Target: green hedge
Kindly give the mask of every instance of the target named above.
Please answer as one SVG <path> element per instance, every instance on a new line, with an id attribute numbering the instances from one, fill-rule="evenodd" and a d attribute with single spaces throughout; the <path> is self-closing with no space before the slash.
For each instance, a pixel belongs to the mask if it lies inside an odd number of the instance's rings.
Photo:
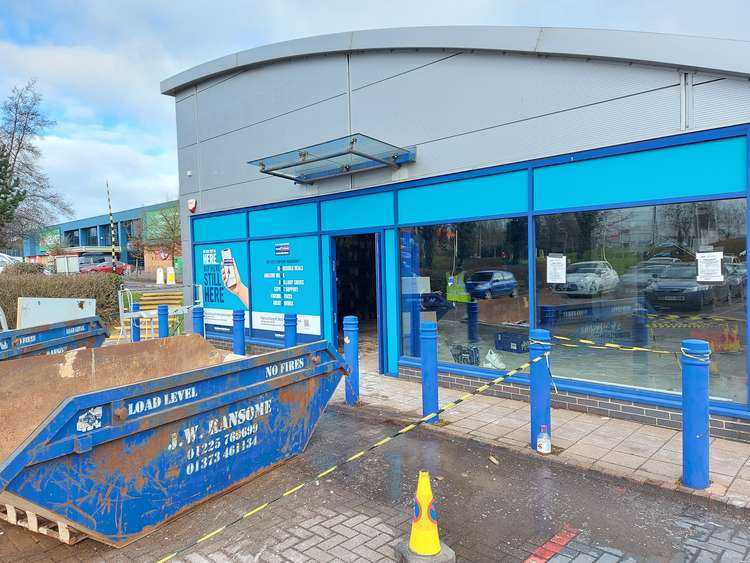
<path id="1" fill-rule="evenodd" d="M 4 272 L 0 276 L 0 306 L 5 312 L 10 328 L 15 327 L 17 304 L 17 297 L 81 298 L 96 299 L 96 312 L 107 326 L 111 326 L 119 319 L 118 300 L 118 290 L 121 284 L 121 277 L 110 273 L 93 273 L 69 275 L 9 274 Z"/>

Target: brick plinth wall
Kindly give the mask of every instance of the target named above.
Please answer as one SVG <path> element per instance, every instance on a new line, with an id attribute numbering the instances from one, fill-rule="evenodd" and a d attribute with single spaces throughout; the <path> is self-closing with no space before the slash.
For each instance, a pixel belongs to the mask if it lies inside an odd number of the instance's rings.
<path id="1" fill-rule="evenodd" d="M 563 391 L 557 392 L 552 391 L 551 403 L 554 408 L 563 408 L 613 418 L 630 420 L 645 424 L 681 430 L 682 424 L 682 415 L 680 410 L 622 400 L 571 393 Z M 750 420 L 724 416 L 710 415 L 710 432 L 712 436 L 750 443 Z M 472 391 L 488 381 L 484 379 L 440 371 L 438 375 L 439 386 L 464 391 Z M 526 402 L 530 401 L 528 386 L 510 383 L 503 383 L 492 387 L 482 394 Z M 419 369 L 401 366 L 399 370 L 399 376 L 409 381 L 421 382 L 421 373 Z"/>
<path id="2" fill-rule="evenodd" d="M 251 344 L 246 344 L 246 355 L 255 355 L 275 351 L 279 349 L 277 348 L 268 347 Z M 233 347 L 233 342 L 226 340 L 222 340 L 209 338 L 209 340 L 213 346 L 220 349 L 232 351 Z"/>

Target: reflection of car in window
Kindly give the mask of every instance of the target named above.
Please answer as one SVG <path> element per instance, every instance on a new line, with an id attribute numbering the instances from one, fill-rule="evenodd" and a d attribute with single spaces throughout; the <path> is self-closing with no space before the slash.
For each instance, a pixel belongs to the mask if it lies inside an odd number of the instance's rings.
<path id="1" fill-rule="evenodd" d="M 569 296 L 593 296 L 613 291 L 618 286 L 619 276 L 612 266 L 607 261 L 590 261 L 571 264 L 567 269 L 565 284 L 554 284 L 552 289 L 556 293 L 563 293 Z"/>
<path id="2" fill-rule="evenodd" d="M 667 268 L 668 264 L 643 262 L 631 268 L 619 278 L 618 293 L 623 294 L 641 291 L 650 284 L 654 282 Z"/>
<path id="3" fill-rule="evenodd" d="M 687 308 L 698 309 L 722 300 L 727 300 L 729 296 L 729 286 L 726 280 L 720 283 L 704 284 L 697 281 L 698 270 L 696 263 L 681 263 L 669 266 L 656 280 L 645 289 L 645 295 L 647 300 L 652 306 L 660 308 Z"/>
<path id="4" fill-rule="evenodd" d="M 466 290 L 474 299 L 491 299 L 501 296 L 505 296 L 516 297 L 518 293 L 518 283 L 513 273 L 501 270 L 486 270 L 473 273 L 465 283 Z"/>
<path id="5" fill-rule="evenodd" d="M 725 265 L 726 278 L 731 295 L 740 297 L 745 295 L 747 272 L 746 263 L 730 263 Z"/>

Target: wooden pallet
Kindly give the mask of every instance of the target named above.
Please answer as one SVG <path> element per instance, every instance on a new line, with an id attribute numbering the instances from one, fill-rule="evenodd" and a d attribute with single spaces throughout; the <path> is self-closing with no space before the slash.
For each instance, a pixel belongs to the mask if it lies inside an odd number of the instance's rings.
<path id="1" fill-rule="evenodd" d="M 0 504 L 0 519 L 12 524 L 25 528 L 31 531 L 52 537 L 68 545 L 73 545 L 86 538 L 87 536 L 71 528 L 66 524 L 62 522 L 49 520 L 32 512 L 17 508 L 9 504 Z"/>

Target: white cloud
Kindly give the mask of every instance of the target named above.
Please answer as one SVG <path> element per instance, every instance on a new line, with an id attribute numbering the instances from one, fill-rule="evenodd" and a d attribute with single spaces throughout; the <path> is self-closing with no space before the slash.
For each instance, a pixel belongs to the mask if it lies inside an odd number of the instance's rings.
<path id="1" fill-rule="evenodd" d="M 112 191 L 113 209 L 117 211 L 177 198 L 176 149 L 171 149 L 161 154 L 147 154 L 136 139 L 114 139 L 107 135 L 98 138 L 94 136 L 82 137 L 76 135 L 70 137 L 48 136 L 40 143 L 43 155 L 41 164 L 48 174 L 53 185 L 59 188 L 64 186 L 65 194 L 72 203 L 77 218 L 108 213 L 104 182 L 109 181 Z"/>

